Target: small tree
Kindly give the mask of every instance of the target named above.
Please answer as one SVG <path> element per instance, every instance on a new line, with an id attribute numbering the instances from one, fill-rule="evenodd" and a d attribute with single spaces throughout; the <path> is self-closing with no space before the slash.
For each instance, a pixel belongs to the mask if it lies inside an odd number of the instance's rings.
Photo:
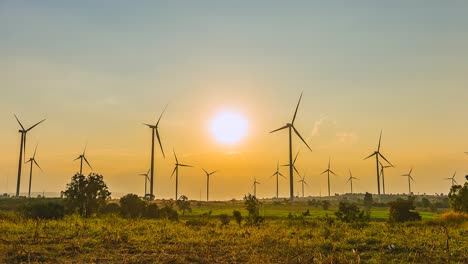
<path id="1" fill-rule="evenodd" d="M 145 216 L 147 218 L 155 219 L 160 218 L 160 211 L 157 205 L 158 204 L 152 203 L 146 207 Z"/>
<path id="2" fill-rule="evenodd" d="M 465 182 L 463 186 L 459 185 L 456 185 L 452 186 L 450 192 L 448 196 L 449 199 L 449 203 L 452 209 L 457 212 L 463 212 L 468 213 L 468 182 Z M 468 174 L 467 177 L 468 179 Z"/>
<path id="3" fill-rule="evenodd" d="M 364 205 L 367 211 L 370 211 L 371 208 L 373 203 L 373 198 L 371 193 L 366 192 L 364 198 L 363 203 L 364 201 Z"/>
<path id="4" fill-rule="evenodd" d="M 107 198 L 111 195 L 104 181 L 102 175 L 91 173 L 87 177 L 81 174 L 76 174 L 71 178 L 71 183 L 67 184 L 67 188 L 64 193 L 66 206 L 69 211 L 77 212 L 84 217 L 89 217 L 105 206 Z"/>
<path id="5" fill-rule="evenodd" d="M 389 219 L 390 221 L 399 222 L 412 221 L 421 220 L 421 217 L 418 212 L 414 211 L 415 208 L 413 202 L 414 204 L 414 197 L 408 197 L 408 199 L 406 200 L 399 198 L 395 201 L 389 203 L 390 207 L 390 212 Z"/>
<path id="6" fill-rule="evenodd" d="M 231 220 L 231 217 L 226 214 L 221 214 L 219 217 L 221 222 L 221 226 L 223 227 L 227 227 L 229 224 Z"/>
<path id="7" fill-rule="evenodd" d="M 327 200 L 323 200 L 325 201 L 322 201 L 321 205 L 323 210 L 328 210 L 330 206 L 331 203 Z"/>
<path id="8" fill-rule="evenodd" d="M 146 203 L 135 194 L 128 194 L 120 198 L 120 202 L 121 212 L 122 216 L 129 218 L 137 218 L 142 216 L 145 212 L 146 207 Z"/>
<path id="9" fill-rule="evenodd" d="M 431 203 L 428 198 L 424 197 L 421 199 L 421 206 L 425 208 L 430 208 L 431 204 Z"/>
<path id="10" fill-rule="evenodd" d="M 244 196 L 244 205 L 247 211 L 248 211 L 248 215 L 247 222 L 250 224 L 257 224 L 263 221 L 263 219 L 260 215 L 260 203 L 256 197 L 254 195 L 248 194 L 248 196 Z"/>
<path id="11" fill-rule="evenodd" d="M 192 208 L 190 206 L 190 201 L 189 201 L 187 196 L 183 195 L 176 201 L 177 208 L 178 206 L 179 210 L 181 210 L 183 215 L 185 214 L 185 210 L 186 211 L 192 212 Z"/>

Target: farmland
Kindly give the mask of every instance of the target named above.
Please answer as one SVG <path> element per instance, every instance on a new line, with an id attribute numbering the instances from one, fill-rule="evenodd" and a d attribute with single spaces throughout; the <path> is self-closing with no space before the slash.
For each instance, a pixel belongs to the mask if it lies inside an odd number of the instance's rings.
<path id="1" fill-rule="evenodd" d="M 388 223 L 388 208 L 371 208 L 371 221 L 364 223 L 345 223 L 335 219 L 334 214 L 337 208 L 334 204 L 327 210 L 303 202 L 291 203 L 278 203 L 264 202 L 260 209 L 260 214 L 265 216 L 265 221 L 258 225 L 238 224 L 233 220 L 224 226 L 219 219 L 222 214 L 232 215 L 232 210 L 240 210 L 243 216 L 247 214 L 241 201 L 230 202 L 193 202 L 192 212 L 179 213 L 179 221 L 173 221 L 158 219 L 126 219 L 113 214 L 84 218 L 74 215 L 68 215 L 59 220 L 40 220 L 28 219 L 12 211 L 0 211 L 0 263 L 204 263 L 420 263 L 466 263 L 468 259 L 468 226 L 466 222 L 451 223 L 440 220 L 440 213 L 421 212 L 423 220 L 418 222 L 398 223 Z M 310 214 L 305 217 L 302 213 L 308 209 Z"/>

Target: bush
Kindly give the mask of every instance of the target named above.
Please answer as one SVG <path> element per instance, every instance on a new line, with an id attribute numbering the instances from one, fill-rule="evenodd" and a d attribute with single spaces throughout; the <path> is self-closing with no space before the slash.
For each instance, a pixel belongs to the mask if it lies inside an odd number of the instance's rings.
<path id="1" fill-rule="evenodd" d="M 390 209 L 389 221 L 398 222 L 412 221 L 421 220 L 421 215 L 420 217 L 419 213 L 414 211 L 415 208 L 413 204 L 414 202 L 414 197 L 408 197 L 408 199 L 406 200 L 399 198 L 395 201 L 389 203 Z"/>
<path id="2" fill-rule="evenodd" d="M 371 211 L 370 210 L 373 204 L 373 198 L 371 193 L 366 192 L 364 198 L 363 202 L 365 207 L 367 211 Z"/>
<path id="3" fill-rule="evenodd" d="M 119 204 L 115 203 L 109 203 L 102 209 L 101 213 L 106 214 L 119 214 L 121 212 L 121 208 L 120 208 Z"/>
<path id="4" fill-rule="evenodd" d="M 160 211 L 157 205 L 158 204 L 152 203 L 148 205 L 145 212 L 145 217 L 148 218 L 152 219 L 156 219 L 160 218 Z"/>
<path id="5" fill-rule="evenodd" d="M 120 203 L 121 213 L 123 217 L 132 218 L 136 218 L 141 217 L 144 213 L 146 208 L 146 204 L 138 195 L 134 194 L 127 194 L 120 199 Z"/>
<path id="6" fill-rule="evenodd" d="M 264 218 L 260 216 L 260 203 L 256 197 L 250 194 L 248 196 L 244 196 L 244 205 L 246 209 L 248 212 L 247 223 L 250 224 L 254 224 L 252 225 L 258 224 L 264 221 Z"/>
<path id="7" fill-rule="evenodd" d="M 321 205 L 323 210 L 328 210 L 331 204 L 328 200 L 323 200 L 325 201 L 322 201 Z"/>
<path id="8" fill-rule="evenodd" d="M 449 213 L 444 213 L 441 217 L 441 219 L 445 222 L 459 224 L 468 221 L 468 213 L 452 212 L 447 212 Z"/>
<path id="9" fill-rule="evenodd" d="M 22 214 L 27 218 L 44 219 L 60 219 L 64 217 L 65 212 L 65 208 L 62 203 L 54 202 L 49 202 L 45 201 L 47 202 L 31 203 L 25 204 L 21 209 Z"/>
<path id="10" fill-rule="evenodd" d="M 362 209 L 361 211 L 357 205 L 341 201 L 339 204 L 339 208 L 337 212 L 335 212 L 336 217 L 340 220 L 344 222 L 358 222 L 365 221 L 369 220 L 369 214 L 365 214 L 365 213 Z"/>
<path id="11" fill-rule="evenodd" d="M 162 207 L 159 211 L 159 218 L 162 218 L 167 219 L 173 221 L 178 221 L 178 215 L 177 211 L 173 208 L 173 203 L 170 201 L 166 202 L 165 201 L 164 207 Z"/>
<path id="12" fill-rule="evenodd" d="M 231 220 L 231 217 L 226 214 L 221 214 L 219 217 L 221 222 L 221 226 L 224 227 L 228 226 Z"/>
<path id="13" fill-rule="evenodd" d="M 192 212 L 192 208 L 190 206 L 190 201 L 189 201 L 187 196 L 183 195 L 182 195 L 176 202 L 177 207 L 182 211 L 182 215 L 184 215 L 186 210 L 187 211 Z"/>
<path id="14" fill-rule="evenodd" d="M 241 225 L 241 221 L 242 223 L 243 218 L 240 211 L 236 210 L 233 210 L 233 216 L 236 222 L 240 227 Z"/>

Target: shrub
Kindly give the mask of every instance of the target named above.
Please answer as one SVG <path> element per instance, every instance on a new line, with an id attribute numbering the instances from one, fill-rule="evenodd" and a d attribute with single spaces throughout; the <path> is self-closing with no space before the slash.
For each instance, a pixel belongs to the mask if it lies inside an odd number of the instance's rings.
<path id="1" fill-rule="evenodd" d="M 322 201 L 321 205 L 323 210 L 328 210 L 331 204 L 328 200 L 323 200 L 325 201 Z"/>
<path id="2" fill-rule="evenodd" d="M 389 203 L 390 209 L 389 221 L 399 222 L 412 221 L 421 220 L 421 215 L 420 217 L 419 213 L 414 211 L 415 208 L 413 204 L 414 202 L 414 197 L 408 197 L 408 199 L 406 200 L 399 198 L 395 201 Z"/>
<path id="3" fill-rule="evenodd" d="M 260 216 L 259 211 L 260 213 L 260 203 L 256 197 L 250 194 L 248 196 L 244 196 L 244 205 L 246 209 L 248 212 L 247 223 L 250 224 L 258 224 L 264 221 L 264 218 Z"/>
<path id="4" fill-rule="evenodd" d="M 164 207 L 162 207 L 159 211 L 159 217 L 173 221 L 178 221 L 178 215 L 177 211 L 173 208 L 173 203 L 170 201 L 166 202 L 165 201 Z"/>
<path id="5" fill-rule="evenodd" d="M 65 212 L 65 208 L 62 203 L 54 202 L 49 202 L 45 201 L 47 202 L 31 203 L 26 204 L 22 207 L 21 211 L 24 216 L 29 218 L 42 219 L 60 219 L 64 217 Z"/>
<path id="6" fill-rule="evenodd" d="M 157 219 L 160 218 L 160 210 L 157 205 L 158 204 L 152 203 L 146 207 L 145 215 L 143 215 L 147 218 L 153 219 Z"/>
<path id="7" fill-rule="evenodd" d="M 365 221 L 369 219 L 369 215 L 364 213 L 364 211 L 359 209 L 357 205 L 341 201 L 339 204 L 339 208 L 337 212 L 335 212 L 336 217 L 340 220 L 344 222 L 354 222 Z"/>
<path id="8" fill-rule="evenodd" d="M 219 217 L 221 222 L 221 226 L 224 227 L 228 226 L 231 220 L 231 217 L 226 214 L 221 214 Z"/>
<path id="9" fill-rule="evenodd" d="M 372 194 L 371 194 L 367 192 L 366 191 L 363 202 L 365 207 L 367 211 L 371 211 L 370 210 L 373 204 L 373 199 Z"/>
<path id="10" fill-rule="evenodd" d="M 183 195 L 176 201 L 176 204 L 180 211 L 181 209 L 182 211 L 182 215 L 184 215 L 186 210 L 187 211 L 192 212 L 192 208 L 190 206 L 190 201 L 189 201 L 187 196 Z"/>
<path id="11" fill-rule="evenodd" d="M 131 218 L 135 218 L 140 217 L 144 214 L 146 207 L 146 203 L 135 194 L 127 194 L 120 199 L 120 203 L 121 213 L 123 217 Z"/>
<path id="12" fill-rule="evenodd" d="M 108 203 L 102 210 L 101 212 L 105 214 L 119 214 L 121 212 L 121 208 L 120 208 L 119 204 L 115 203 Z"/>
<path id="13" fill-rule="evenodd" d="M 236 210 L 233 210 L 233 216 L 236 222 L 240 227 L 241 225 L 241 221 L 242 223 L 243 218 L 240 211 Z"/>
<path id="14" fill-rule="evenodd" d="M 445 222 L 459 224 L 468 221 L 468 213 L 454 212 L 446 212 L 448 213 L 444 213 L 441 217 L 441 219 Z"/>

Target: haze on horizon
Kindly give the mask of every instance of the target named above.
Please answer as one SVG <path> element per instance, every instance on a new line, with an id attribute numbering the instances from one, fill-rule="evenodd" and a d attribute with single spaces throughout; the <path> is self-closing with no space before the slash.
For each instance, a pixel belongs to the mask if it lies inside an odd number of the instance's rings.
<path id="1" fill-rule="evenodd" d="M 32 192 L 60 192 L 80 166 L 74 160 L 88 143 L 87 157 L 97 173 L 103 174 L 112 193 L 135 193 L 142 195 L 144 181 L 139 175 L 149 169 L 151 133 L 142 123 L 154 123 L 167 103 L 168 108 L 159 126 L 166 159 L 156 149 L 155 188 L 156 198 L 173 198 L 175 181 L 170 178 L 174 162 L 171 150 L 177 150 L 178 158 L 197 167 L 184 169 L 180 176 L 179 192 L 195 200 L 205 194 L 205 175 L 201 168 L 220 171 L 210 179 L 210 200 L 238 198 L 252 191 L 254 175 L 261 184 L 257 188 L 258 197 L 274 197 L 276 181 L 267 178 L 275 172 L 277 161 L 287 164 L 287 132 L 267 133 L 291 120 L 298 97 L 304 92 L 296 124 L 314 152 L 310 152 L 294 138 L 294 153 L 302 149 L 296 166 L 307 175 L 306 195 L 325 195 L 327 178 L 319 175 L 326 167 L 330 155 L 333 169 L 339 176 L 331 178 L 332 193 L 350 192 L 346 182 L 349 168 L 359 180 L 353 182 L 354 192 L 376 192 L 375 160 L 362 160 L 377 148 L 379 132 L 383 129 L 382 152 L 396 167 L 385 171 L 386 193 L 403 193 L 407 191 L 407 179 L 399 176 L 413 167 L 414 193 L 447 193 L 451 182 L 442 180 L 456 172 L 459 183 L 468 172 L 467 112 L 468 90 L 468 18 L 466 1 L 393 1 L 388 3 L 335 1 L 329 2 L 297 1 L 293 3 L 278 1 L 223 2 L 217 1 L 143 1 L 136 3 L 121 1 L 104 2 L 82 1 L 1 1 L 0 9 L 0 193 L 15 191 L 20 136 L 14 114 L 27 126 L 47 117 L 47 120 L 28 135 L 26 158 L 31 157 L 35 144 L 39 143 L 37 159 L 44 171 L 35 170 Z M 242 116 L 249 122 L 246 134 L 238 143 L 224 144 L 217 141 L 211 130 L 212 121 L 221 112 L 231 112 Z M 29 168 L 24 165 L 21 192 L 27 191 Z M 288 197 L 288 181 L 281 180 L 280 197 Z M 298 182 L 294 192 L 301 190 Z"/>

